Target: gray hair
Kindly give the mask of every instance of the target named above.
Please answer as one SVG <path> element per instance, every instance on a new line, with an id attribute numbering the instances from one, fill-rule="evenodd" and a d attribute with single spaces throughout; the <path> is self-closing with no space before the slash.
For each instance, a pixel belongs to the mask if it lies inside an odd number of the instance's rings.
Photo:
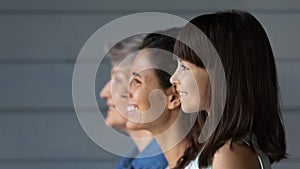
<path id="1" fill-rule="evenodd" d="M 144 39 L 148 34 L 144 33 L 146 34 L 140 34 L 131 36 L 125 39 L 120 41 L 114 45 L 112 44 L 107 45 L 106 48 L 108 51 L 107 55 L 111 61 L 112 65 L 114 66 L 118 65 L 128 56 L 140 50 L 141 47 Z"/>

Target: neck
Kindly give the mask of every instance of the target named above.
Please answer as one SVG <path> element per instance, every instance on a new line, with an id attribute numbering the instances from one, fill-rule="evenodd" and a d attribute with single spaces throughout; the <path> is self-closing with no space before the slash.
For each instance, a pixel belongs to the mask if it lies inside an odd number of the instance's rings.
<path id="1" fill-rule="evenodd" d="M 184 153 L 184 152 L 188 146 L 188 140 L 185 139 L 186 134 L 189 132 L 190 126 L 193 124 L 189 124 L 189 120 L 188 120 L 191 116 L 187 115 L 182 112 L 180 112 L 178 116 L 180 116 L 173 121 L 173 124 L 170 125 L 167 130 L 160 134 L 155 133 L 156 139 L 162 150 L 168 162 L 169 168 L 172 168 L 176 166 L 177 162 Z"/>
<path id="2" fill-rule="evenodd" d="M 146 130 L 127 130 L 127 131 L 129 135 L 133 140 L 136 145 L 136 146 L 140 153 L 141 152 L 147 147 L 147 146 L 151 141 L 153 138 L 153 136 L 151 132 Z"/>
<path id="3" fill-rule="evenodd" d="M 177 163 L 180 158 L 184 153 L 185 149 L 187 148 L 187 144 L 186 140 L 184 140 L 182 141 L 174 147 L 171 149 L 165 152 L 164 154 L 168 162 L 169 169 L 170 168 L 174 168 L 177 164 Z"/>

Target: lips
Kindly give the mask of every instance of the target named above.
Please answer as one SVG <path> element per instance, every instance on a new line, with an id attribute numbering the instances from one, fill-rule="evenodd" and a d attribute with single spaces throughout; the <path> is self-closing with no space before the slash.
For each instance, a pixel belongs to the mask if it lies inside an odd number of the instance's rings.
<path id="1" fill-rule="evenodd" d="M 111 100 L 108 100 L 106 104 L 108 108 L 108 110 L 112 110 L 115 109 L 115 106 Z"/>
<path id="2" fill-rule="evenodd" d="M 111 110 L 115 108 L 114 106 L 108 106 L 108 109 Z"/>
<path id="3" fill-rule="evenodd" d="M 183 91 L 178 89 L 176 90 L 179 95 L 182 96 L 186 96 L 188 92 L 187 91 Z"/>
<path id="4" fill-rule="evenodd" d="M 127 109 L 127 119 L 130 121 L 134 122 L 138 122 L 139 120 L 140 115 L 139 114 L 137 111 L 138 109 L 137 105 L 133 104 L 132 104 L 128 106 Z"/>
<path id="5" fill-rule="evenodd" d="M 107 104 L 107 106 L 110 110 L 111 109 L 115 108 L 115 105 L 109 104 Z"/>
<path id="6" fill-rule="evenodd" d="M 188 92 L 184 91 L 178 91 L 179 95 L 182 96 L 186 96 Z"/>
<path id="7" fill-rule="evenodd" d="M 127 107 L 127 110 L 128 112 L 137 111 L 137 106 L 135 105 L 131 105 Z"/>
<path id="8" fill-rule="evenodd" d="M 136 103 L 130 100 L 129 101 L 129 106 L 127 106 L 127 115 L 128 117 L 132 116 L 136 116 L 133 114 L 138 114 L 136 112 L 138 111 L 138 107 Z"/>
<path id="9" fill-rule="evenodd" d="M 116 112 L 115 111 L 115 106 L 109 105 L 111 106 L 108 106 L 107 114 L 108 112 L 108 114 Z"/>
<path id="10" fill-rule="evenodd" d="M 187 95 L 188 92 L 186 91 L 180 90 L 180 89 L 179 85 L 175 85 L 175 89 L 180 96 L 184 96 Z"/>

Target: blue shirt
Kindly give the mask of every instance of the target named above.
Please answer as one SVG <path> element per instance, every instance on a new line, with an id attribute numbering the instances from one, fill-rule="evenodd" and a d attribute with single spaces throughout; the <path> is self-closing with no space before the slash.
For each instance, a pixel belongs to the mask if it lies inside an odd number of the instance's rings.
<path id="1" fill-rule="evenodd" d="M 139 152 L 137 148 L 135 146 L 134 150 L 129 153 L 128 157 L 123 157 L 119 162 L 116 169 L 164 169 L 167 167 L 168 163 L 159 146 L 155 139 L 153 139 L 142 152 Z M 158 155 L 150 156 L 153 154 L 157 154 Z M 138 158 L 130 158 L 132 157 L 140 157 Z"/>

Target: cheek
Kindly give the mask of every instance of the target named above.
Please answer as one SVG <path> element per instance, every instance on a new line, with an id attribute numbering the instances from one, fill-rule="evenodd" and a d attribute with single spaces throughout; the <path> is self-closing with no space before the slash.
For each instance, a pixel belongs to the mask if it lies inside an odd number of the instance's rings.
<path id="1" fill-rule="evenodd" d="M 119 101 L 119 100 L 123 98 L 122 96 L 126 96 L 127 94 L 125 93 L 127 93 L 125 89 L 123 88 L 113 88 L 112 91 L 112 95 L 114 99 Z"/>
<path id="2" fill-rule="evenodd" d="M 138 99 L 136 100 L 134 101 L 137 101 L 142 99 L 143 100 L 145 93 L 145 89 L 144 89 L 141 87 L 137 87 L 132 90 L 132 94 L 134 99 Z"/>
<path id="3" fill-rule="evenodd" d="M 202 110 L 206 110 L 208 107 L 210 103 L 210 98 L 209 94 L 210 94 L 209 84 L 209 80 L 207 76 L 203 75 L 204 76 L 199 76 L 198 80 L 197 78 L 198 89 L 200 97 L 200 109 Z"/>
<path id="4" fill-rule="evenodd" d="M 133 94 L 133 97 L 136 99 L 134 100 L 138 105 L 139 109 L 142 111 L 146 110 L 150 107 L 149 96 L 149 92 L 145 89 L 139 88 L 141 89 L 136 90 Z"/>
<path id="5" fill-rule="evenodd" d="M 198 86 L 195 78 L 193 78 L 195 77 L 191 75 L 187 75 L 183 80 L 182 83 L 182 87 L 183 85 L 184 89 L 188 90 L 190 95 L 193 95 L 198 93 L 195 91 L 198 91 Z"/>
<path id="6" fill-rule="evenodd" d="M 203 99 L 207 97 L 209 92 L 209 79 L 205 77 L 201 78 L 203 79 L 198 79 L 199 92 L 201 97 L 202 99 L 203 97 Z"/>
<path id="7" fill-rule="evenodd" d="M 113 100 L 119 112 L 120 112 L 124 109 L 126 110 L 128 103 L 128 97 L 126 96 L 127 94 L 128 93 L 124 90 L 113 90 Z"/>
<path id="8" fill-rule="evenodd" d="M 197 84 L 197 80 L 193 77 L 195 76 L 186 76 L 182 81 L 181 85 L 183 89 L 183 90 L 187 91 L 187 94 L 185 96 L 181 97 L 182 107 L 183 111 L 187 113 L 189 113 L 199 111 L 200 104 L 201 100 L 201 96 L 200 92 L 202 87 Z"/>
<path id="9" fill-rule="evenodd" d="M 126 114 L 127 106 L 128 108 L 129 103 L 128 99 L 119 97 L 116 97 L 115 101 L 114 99 L 116 109 L 118 112 L 124 115 Z"/>

